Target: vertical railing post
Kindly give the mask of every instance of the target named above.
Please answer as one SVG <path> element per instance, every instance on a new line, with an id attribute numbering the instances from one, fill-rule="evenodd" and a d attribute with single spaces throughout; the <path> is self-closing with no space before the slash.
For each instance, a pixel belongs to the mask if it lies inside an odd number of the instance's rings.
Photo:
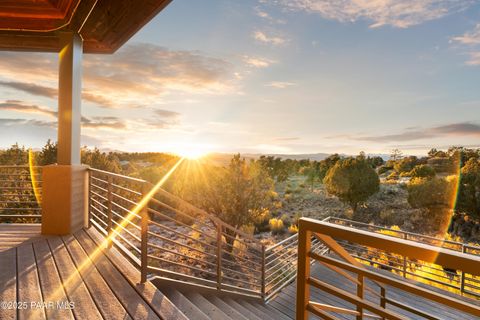
<path id="1" fill-rule="evenodd" d="M 261 292 L 262 298 L 265 302 L 266 294 L 266 283 L 265 278 L 266 280 L 265 272 L 266 270 L 265 269 L 266 257 L 265 246 L 263 243 L 261 248 L 262 250 L 261 275 Z"/>
<path id="2" fill-rule="evenodd" d="M 148 267 L 148 224 L 149 220 L 148 211 L 148 206 L 149 202 L 147 201 L 144 206 L 141 210 L 141 283 L 145 283 L 147 279 Z M 143 183 L 142 194 L 142 200 L 148 193 L 148 185 Z"/>
<path id="3" fill-rule="evenodd" d="M 462 296 L 464 294 L 465 282 L 465 273 L 462 269 L 461 273 L 460 286 L 460 292 Z M 466 253 L 466 248 L 464 244 L 462 244 L 462 253 Z"/>
<path id="4" fill-rule="evenodd" d="M 112 184 L 113 180 L 111 176 L 108 176 L 107 179 L 107 227 L 108 239 L 107 244 L 110 249 L 112 247 L 113 237 L 113 233 L 112 229 L 113 225 L 112 200 L 113 202 L 112 189 Z"/>
<path id="5" fill-rule="evenodd" d="M 222 226 L 220 222 L 216 222 L 217 240 L 217 271 L 216 269 L 217 275 L 217 290 L 221 291 L 222 273 L 222 241 L 223 243 L 222 236 Z"/>
<path id="6" fill-rule="evenodd" d="M 89 168 L 87 171 L 87 192 L 88 202 L 87 220 L 88 218 L 87 225 L 89 229 L 91 226 L 91 221 L 92 217 L 91 212 L 92 202 L 91 204 L 92 192 L 92 185 L 91 187 L 92 181 L 92 172 Z"/>
<path id="7" fill-rule="evenodd" d="M 407 258 L 404 254 L 403 259 L 403 277 L 406 278 L 407 272 Z M 403 237 L 406 241 L 407 237 L 407 234 L 405 233 L 403 233 Z"/>
<path id="8" fill-rule="evenodd" d="M 296 315 L 296 320 L 304 320 L 308 319 L 308 313 L 307 309 L 310 298 L 310 289 L 307 282 L 310 275 L 310 263 L 309 254 L 311 247 L 311 242 L 312 232 L 306 229 L 306 228 L 301 218 L 299 221 L 298 251 L 297 269 L 298 268 L 297 274 Z"/>
<path id="9" fill-rule="evenodd" d="M 364 294 L 364 279 L 363 275 L 359 274 L 358 274 L 357 278 L 358 282 L 357 287 L 357 297 L 363 300 Z M 356 319 L 358 320 L 362 320 L 363 318 L 363 308 L 360 306 L 358 304 L 356 309 L 359 314 L 357 315 Z"/>

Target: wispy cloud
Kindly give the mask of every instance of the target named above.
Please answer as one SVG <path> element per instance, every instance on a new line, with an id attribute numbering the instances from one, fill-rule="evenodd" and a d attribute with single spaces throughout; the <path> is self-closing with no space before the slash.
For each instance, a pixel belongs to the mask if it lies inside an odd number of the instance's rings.
<path id="1" fill-rule="evenodd" d="M 10 88 L 28 93 L 32 95 L 41 96 L 49 98 L 56 98 L 58 95 L 58 89 L 51 87 L 44 86 L 26 82 L 6 81 L 0 81 L 0 86 Z M 94 103 L 100 106 L 109 108 L 114 106 L 114 102 L 107 98 L 90 93 L 84 90 L 82 94 L 82 98 L 87 101 Z"/>
<path id="2" fill-rule="evenodd" d="M 12 81 L 0 81 L 0 86 L 10 88 L 21 91 L 26 92 L 33 95 L 48 97 L 49 98 L 53 98 L 57 96 L 57 89 L 49 87 L 39 85 L 32 83 Z"/>
<path id="3" fill-rule="evenodd" d="M 83 98 L 104 107 L 140 106 L 158 102 L 159 98 L 168 93 L 177 92 L 204 94 L 222 94 L 232 92 L 235 78 L 233 65 L 223 59 L 209 56 L 197 51 L 175 51 L 157 45 L 137 43 L 125 46 L 114 55 L 86 55 L 83 64 L 84 86 Z M 56 91 L 53 87 L 57 80 L 57 60 L 56 55 L 39 53 L 26 55 L 15 52 L 0 52 L 0 65 L 1 85 L 33 94 L 52 98 L 56 96 Z M 39 82 L 52 84 L 48 86 L 34 84 Z M 22 83 L 15 80 L 22 79 Z"/>
<path id="4" fill-rule="evenodd" d="M 289 9 L 305 11 L 311 13 L 318 13 L 324 18 L 346 22 L 355 22 L 359 20 L 372 21 L 370 27 L 374 28 L 386 25 L 401 28 L 405 28 L 420 24 L 427 21 L 438 19 L 450 14 L 464 10 L 476 2 L 471 0 L 405 0 L 401 1 L 393 0 L 378 0 L 374 1 L 358 0 L 269 0 L 273 3 L 277 3 Z"/>
<path id="5" fill-rule="evenodd" d="M 480 23 L 478 24 L 477 24 L 473 30 L 467 32 L 460 36 L 452 37 L 450 41 L 455 42 L 465 45 L 476 45 L 480 44 Z"/>
<path id="6" fill-rule="evenodd" d="M 251 66 L 258 68 L 264 68 L 268 67 L 273 64 L 277 62 L 276 61 L 270 59 L 258 57 L 244 56 L 243 59 L 245 63 Z"/>
<path id="7" fill-rule="evenodd" d="M 265 10 L 264 10 L 259 7 L 255 7 L 255 14 L 259 17 L 266 20 L 271 23 L 274 24 L 285 24 L 286 22 L 285 20 L 281 19 L 277 19 L 275 18 Z"/>
<path id="8" fill-rule="evenodd" d="M 469 57 L 469 58 L 466 62 L 467 65 L 479 66 L 480 64 L 480 51 L 476 52 L 472 52 L 468 53 Z"/>
<path id="9" fill-rule="evenodd" d="M 447 136 L 469 136 L 480 137 L 480 125 L 468 122 L 463 122 L 461 123 L 456 123 L 439 126 L 423 129 L 407 130 L 398 134 L 382 135 L 349 137 L 353 140 L 357 140 L 375 142 L 401 142 L 410 141 L 433 138 Z"/>
<path id="10" fill-rule="evenodd" d="M 291 82 L 273 81 L 266 85 L 267 86 L 279 89 L 284 89 L 292 86 L 296 86 L 296 83 Z"/>
<path id="11" fill-rule="evenodd" d="M 127 128 L 127 125 L 124 120 L 117 117 L 105 116 L 107 117 L 101 116 L 89 118 L 85 117 L 82 117 L 82 128 L 101 129 L 105 129 L 122 130 Z"/>
<path id="12" fill-rule="evenodd" d="M 32 113 L 45 115 L 53 117 L 57 117 L 57 112 L 45 107 L 37 106 L 39 105 L 34 105 L 26 104 L 21 101 L 15 100 L 8 100 L 4 102 L 0 102 L 0 110 L 28 113 Z"/>
<path id="13" fill-rule="evenodd" d="M 273 140 L 281 142 L 292 141 L 297 141 L 301 139 L 298 137 L 278 137 L 280 138 L 276 138 Z"/>
<path id="14" fill-rule="evenodd" d="M 52 121 L 47 121 L 31 119 L 6 118 L 0 118 L 0 127 L 5 126 L 5 127 L 21 125 L 34 126 L 46 127 L 55 128 L 57 124 L 56 122 Z"/>
<path id="15" fill-rule="evenodd" d="M 158 109 L 154 110 L 154 113 L 160 117 L 164 118 L 168 118 L 173 119 L 178 118 L 182 115 L 180 113 L 173 111 L 162 109 Z"/>
<path id="16" fill-rule="evenodd" d="M 469 57 L 465 62 L 466 65 L 476 66 L 480 65 L 480 23 L 475 26 L 474 29 L 466 32 L 460 36 L 452 37 L 449 42 L 458 44 L 463 51 L 463 53 Z"/>
<path id="17" fill-rule="evenodd" d="M 260 42 L 268 44 L 277 45 L 275 46 L 284 45 L 289 41 L 285 38 L 277 35 L 271 35 L 266 33 L 262 31 L 255 31 L 253 34 L 253 38 Z"/>
<path id="18" fill-rule="evenodd" d="M 47 116 L 53 118 L 58 118 L 58 112 L 45 107 L 26 103 L 16 100 L 8 100 L 4 102 L 0 102 L 0 110 L 10 111 L 31 114 L 37 114 Z M 125 121 L 117 117 L 109 116 L 100 116 L 88 117 L 82 116 L 81 120 L 83 128 L 104 129 L 108 129 L 121 130 L 126 129 L 127 126 Z M 17 123 L 25 125 L 57 127 L 57 121 L 46 121 L 34 119 L 7 119 L 10 120 L 16 120 L 14 121 L 4 121 L 0 123 L 4 125 L 13 125 Z"/>

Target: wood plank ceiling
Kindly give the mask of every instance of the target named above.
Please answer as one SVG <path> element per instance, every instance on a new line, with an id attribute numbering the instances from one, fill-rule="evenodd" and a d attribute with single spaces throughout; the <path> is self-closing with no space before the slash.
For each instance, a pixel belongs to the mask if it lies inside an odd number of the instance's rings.
<path id="1" fill-rule="evenodd" d="M 148 22 L 168 5 L 172 0 L 1 0 L 0 5 L 0 50 L 13 50 L 59 52 L 59 33 L 63 31 L 70 31 L 79 32 L 84 40 L 84 53 L 113 53 Z"/>

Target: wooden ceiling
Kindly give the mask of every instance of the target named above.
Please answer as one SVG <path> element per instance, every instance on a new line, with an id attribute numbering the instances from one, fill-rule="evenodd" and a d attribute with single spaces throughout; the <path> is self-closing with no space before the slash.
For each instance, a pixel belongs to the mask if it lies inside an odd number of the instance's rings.
<path id="1" fill-rule="evenodd" d="M 79 32 L 84 40 L 84 53 L 113 53 L 172 1 L 170 0 L 0 0 L 0 50 L 15 50 L 49 52 L 58 52 L 60 48 L 59 41 L 59 33 L 63 31 L 70 31 Z"/>

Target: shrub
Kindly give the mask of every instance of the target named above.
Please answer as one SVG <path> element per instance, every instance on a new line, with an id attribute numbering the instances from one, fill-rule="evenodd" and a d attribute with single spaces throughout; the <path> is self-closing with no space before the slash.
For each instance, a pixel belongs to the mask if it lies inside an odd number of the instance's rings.
<path id="1" fill-rule="evenodd" d="M 423 164 L 422 165 L 418 165 L 414 167 L 410 173 L 410 176 L 413 178 L 431 178 L 435 177 L 435 170 L 431 167 L 427 165 Z"/>
<path id="2" fill-rule="evenodd" d="M 385 165 L 380 167 L 379 167 L 378 171 L 378 175 L 379 173 L 380 175 L 385 173 L 388 172 L 388 171 L 393 169 L 394 168 Z"/>
<path id="3" fill-rule="evenodd" d="M 398 180 L 399 176 L 397 172 L 393 171 L 386 179 L 390 181 L 393 181 Z"/>
<path id="4" fill-rule="evenodd" d="M 288 231 L 291 235 L 292 234 L 298 233 L 298 226 L 294 224 L 292 224 L 289 228 L 288 226 Z"/>
<path id="5" fill-rule="evenodd" d="M 285 232 L 285 227 L 283 222 L 281 219 L 273 218 L 269 220 L 269 226 L 272 233 L 273 234 L 280 234 Z"/>
<path id="6" fill-rule="evenodd" d="M 340 160 L 330 169 L 325 178 L 324 182 L 329 193 L 337 196 L 341 201 L 350 205 L 354 212 L 355 212 L 359 203 L 367 200 L 368 198 L 379 190 L 379 178 L 375 170 L 362 158 L 345 158 L 347 159 Z"/>
<path id="7" fill-rule="evenodd" d="M 414 156 L 409 156 L 411 157 L 406 157 L 400 160 L 396 161 L 394 165 L 394 169 L 397 173 L 408 172 L 412 170 L 415 166 L 417 164 L 418 158 Z"/>

